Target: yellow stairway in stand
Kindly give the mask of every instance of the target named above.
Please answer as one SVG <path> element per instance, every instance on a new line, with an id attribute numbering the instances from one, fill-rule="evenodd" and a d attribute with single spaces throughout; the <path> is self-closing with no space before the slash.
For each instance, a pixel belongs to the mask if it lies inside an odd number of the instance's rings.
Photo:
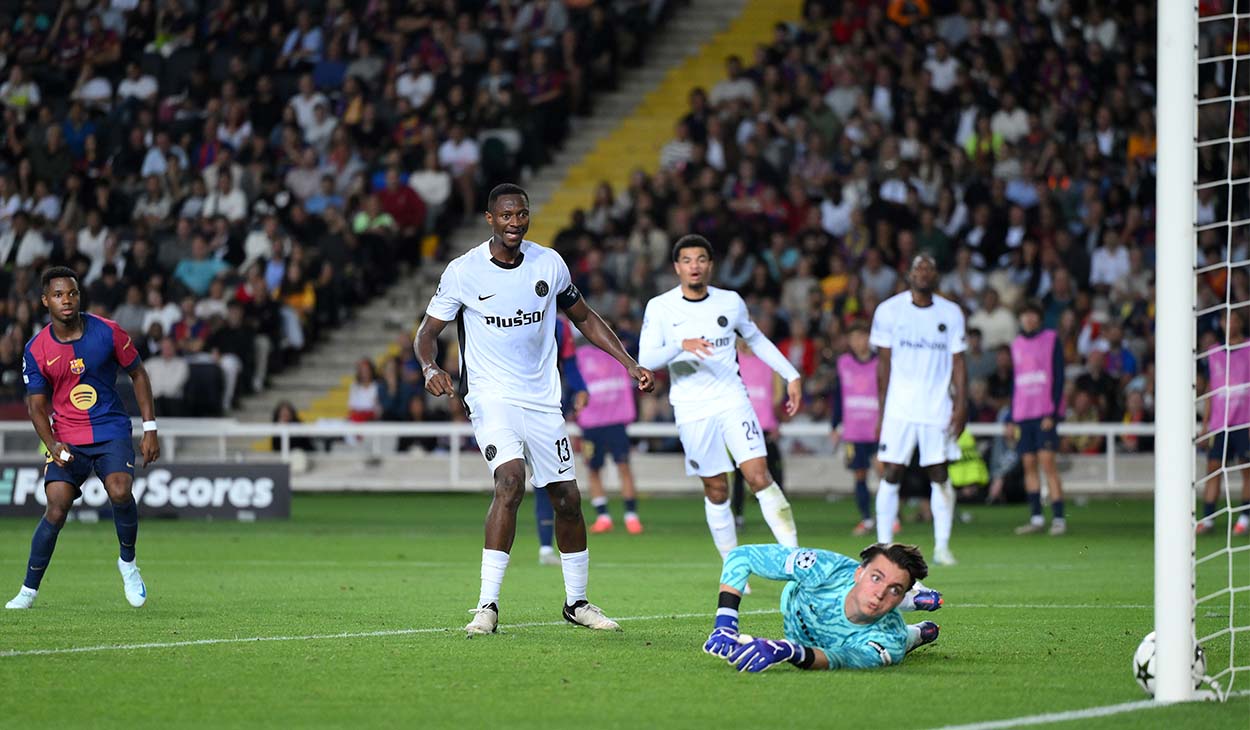
<path id="1" fill-rule="evenodd" d="M 635 110 L 578 162 L 569 168 L 565 178 L 549 200 L 537 213 L 526 238 L 549 245 L 558 231 L 567 225 L 575 208 L 589 209 L 596 185 L 605 179 L 617 191 L 624 188 L 632 171 L 640 168 L 650 173 L 657 170 L 660 150 L 672 138 L 675 123 L 686 113 L 688 92 L 699 85 L 708 90 L 725 77 L 724 64 L 726 56 L 738 54 L 749 67 L 757 44 L 771 42 L 775 23 L 783 21 L 797 21 L 801 16 L 802 0 L 749 0 L 740 15 L 724 30 L 705 43 L 698 52 L 670 70 L 657 87 L 647 94 Z"/>

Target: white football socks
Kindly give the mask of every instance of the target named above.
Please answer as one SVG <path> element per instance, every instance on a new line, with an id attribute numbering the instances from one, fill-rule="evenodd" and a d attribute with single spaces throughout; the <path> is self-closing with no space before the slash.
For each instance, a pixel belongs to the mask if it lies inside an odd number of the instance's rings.
<path id="1" fill-rule="evenodd" d="M 898 516 L 900 486 L 881 479 L 876 496 L 876 527 L 878 542 L 886 544 L 892 542 L 894 526 Z"/>
<path id="2" fill-rule="evenodd" d="M 787 547 L 798 547 L 797 530 L 794 520 L 791 507 L 785 495 L 775 482 L 764 489 L 755 493 L 760 505 L 763 516 L 778 543 Z"/>
<path id="3" fill-rule="evenodd" d="M 561 553 L 561 562 L 566 594 L 566 605 L 570 606 L 579 601 L 587 599 L 588 574 L 589 555 L 588 549 L 573 553 Z"/>
<path id="4" fill-rule="evenodd" d="M 728 500 L 720 504 L 715 504 L 709 499 L 705 497 L 705 511 L 707 522 L 715 544 L 723 559 L 737 546 L 736 528 L 731 506 Z"/>
<path id="5" fill-rule="evenodd" d="M 953 487 L 946 483 L 931 482 L 931 507 L 934 529 L 935 551 L 949 550 L 949 544 L 955 512 L 956 499 Z"/>
<path id="6" fill-rule="evenodd" d="M 479 607 L 498 602 L 501 586 L 510 558 L 508 553 L 495 550 L 483 549 L 481 571 L 481 591 L 478 605 Z"/>

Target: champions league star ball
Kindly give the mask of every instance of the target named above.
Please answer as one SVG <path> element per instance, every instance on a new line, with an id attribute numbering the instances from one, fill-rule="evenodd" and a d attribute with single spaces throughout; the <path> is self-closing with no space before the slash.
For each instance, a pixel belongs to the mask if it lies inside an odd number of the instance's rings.
<path id="1" fill-rule="evenodd" d="M 1133 660 L 1133 671 L 1136 681 L 1147 694 L 1153 698 L 1155 694 L 1156 654 L 1155 632 L 1151 631 L 1142 641 L 1135 653 Z M 1199 689 L 1206 674 L 1206 666 L 1205 653 L 1201 646 L 1196 646 L 1192 672 L 1195 689 Z"/>

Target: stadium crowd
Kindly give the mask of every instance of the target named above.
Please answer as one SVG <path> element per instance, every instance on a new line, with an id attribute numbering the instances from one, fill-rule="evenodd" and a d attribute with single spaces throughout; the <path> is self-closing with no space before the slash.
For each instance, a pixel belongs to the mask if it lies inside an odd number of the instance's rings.
<path id="1" fill-rule="evenodd" d="M 1064 352 L 1067 421 L 1152 421 L 1154 282 L 1154 9 L 1152 5 L 1036 0 L 1021 2 L 873 2 L 809 0 L 801 20 L 776 26 L 771 42 L 757 46 L 751 58 L 727 58 L 725 78 L 710 89 L 694 88 L 653 173 L 635 172 L 624 190 L 603 183 L 554 241 L 592 305 L 609 314 L 626 339 L 637 334 L 643 302 L 674 284 L 668 244 L 686 232 L 698 232 L 719 246 L 716 284 L 742 292 L 759 324 L 804 375 L 807 401 L 800 419 L 823 421 L 830 416 L 830 389 L 851 322 L 869 320 L 878 302 L 905 288 L 904 273 L 916 252 L 929 251 L 942 269 L 941 293 L 962 305 L 968 318 L 969 420 L 989 423 L 1004 418 L 1013 386 L 1009 344 L 1019 331 L 1016 309 L 1029 299 L 1042 302 L 1045 327 L 1056 329 Z M 1226 241 L 1226 229 L 1203 232 L 1201 264 L 1247 255 L 1250 232 L 1244 225 Z M 1224 300 L 1227 271 L 1210 273 L 1199 293 L 1201 306 Z M 1218 189 L 1200 199 L 1199 223 L 1210 223 L 1229 201 Z M 663 388 L 640 405 L 642 420 L 669 420 Z M 1060 448 L 1069 453 L 1098 453 L 1105 448 L 1099 437 L 1067 437 Z M 1245 269 L 1231 271 L 1233 301 L 1250 295 Z M 1206 346 L 1223 337 L 1214 315 L 1199 324 Z M 1124 437 L 1121 450 L 1150 450 L 1150 438 Z M 828 444 L 799 439 L 785 445 L 791 450 L 827 450 Z M 1250 195 L 1232 202 L 1234 218 L 1246 218 Z M 1234 136 L 1247 134 L 1250 120 L 1240 114 Z M 1228 107 L 1215 105 L 1213 122 L 1228 119 Z M 1205 163 L 1223 173 L 1217 151 Z"/>
<path id="2" fill-rule="evenodd" d="M 648 30 L 662 17 L 663 2 L 558 0 L 329 4 L 315 10 L 259 1 L 202 8 L 128 0 L 48 7 L 26 0 L 0 33 L 3 118 L 0 146 L 0 401 L 19 399 L 21 345 L 41 324 L 35 271 L 46 263 L 65 263 L 81 270 L 90 308 L 115 318 L 145 344 L 164 413 L 214 413 L 265 380 L 394 278 L 396 258 L 411 266 L 443 253 L 430 243 L 482 204 L 482 188 L 501 179 L 523 179 L 558 147 L 573 115 L 591 111 L 591 89 L 609 86 L 624 63 L 637 61 Z M 1013 4 L 971 0 L 811 0 L 749 58 L 728 58 L 725 78 L 709 89 L 694 88 L 653 173 L 637 170 L 623 190 L 604 183 L 550 243 L 564 255 L 588 300 L 635 350 L 643 302 L 676 284 L 668 258 L 671 240 L 695 231 L 718 245 L 717 284 L 742 292 L 761 327 L 806 377 L 805 421 L 829 419 L 831 385 L 850 323 L 869 320 L 877 303 L 905 287 L 903 273 L 915 252 L 930 251 L 942 269 L 941 291 L 967 311 L 971 421 L 1002 420 L 1011 392 L 1010 344 L 1021 303 L 1038 299 L 1064 347 L 1067 421 L 1149 422 L 1153 417 L 1154 7 L 1044 0 Z M 406 334 L 397 359 L 360 365 L 349 408 L 352 419 L 422 420 L 460 417 L 424 394 Z M 1250 297 L 1246 271 L 1236 267 L 1206 274 L 1199 305 Z M 1250 231 L 1204 230 L 1199 264 L 1246 257 Z M 1250 198 L 1212 189 L 1199 196 L 1199 223 L 1247 217 Z M 1202 149 L 1199 171 L 1246 174 L 1215 147 Z M 663 387 L 640 402 L 640 420 L 671 420 Z M 1100 437 L 1071 437 L 1061 443 L 1067 453 L 1100 453 Z M 1228 122 L 1227 108 L 1211 104 L 1200 114 L 1200 130 Z M 1199 322 L 1203 347 L 1223 339 L 1217 316 Z M 826 444 L 792 438 L 789 451 L 821 451 Z M 1122 450 L 1149 450 L 1149 438 L 1123 437 Z M 1235 115 L 1233 136 L 1249 133 L 1246 115 Z"/>
<path id="3" fill-rule="evenodd" d="M 24 418 L 21 361 L 24 344 L 46 322 L 39 298 L 39 271 L 59 263 L 79 271 L 85 309 L 115 319 L 141 344 L 162 415 L 216 415 L 228 411 L 240 395 L 263 389 L 268 375 L 292 364 L 325 332 L 351 318 L 353 310 L 393 282 L 400 270 L 439 255 L 439 237 L 482 206 L 481 190 L 503 180 L 525 178 L 550 159 L 567 134 L 573 117 L 591 112 L 594 89 L 611 88 L 624 65 L 638 63 L 646 38 L 668 9 L 666 0 L 423 0 L 303 4 L 286 1 L 25 0 L 0 4 L 0 405 L 1 417 Z M 415 412 L 405 402 L 386 414 Z"/>

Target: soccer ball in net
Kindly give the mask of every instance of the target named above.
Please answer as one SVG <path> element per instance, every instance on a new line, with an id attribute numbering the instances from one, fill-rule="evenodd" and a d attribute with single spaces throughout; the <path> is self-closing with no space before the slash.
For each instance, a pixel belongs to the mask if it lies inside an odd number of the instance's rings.
<path id="1" fill-rule="evenodd" d="M 1155 677 L 1156 653 L 1155 632 L 1151 631 L 1141 642 L 1134 655 L 1132 668 L 1135 679 L 1141 688 L 1152 698 L 1155 694 Z M 1206 673 L 1206 665 L 1205 654 L 1201 646 L 1196 646 L 1192 674 L 1196 689 L 1200 688 Z"/>

